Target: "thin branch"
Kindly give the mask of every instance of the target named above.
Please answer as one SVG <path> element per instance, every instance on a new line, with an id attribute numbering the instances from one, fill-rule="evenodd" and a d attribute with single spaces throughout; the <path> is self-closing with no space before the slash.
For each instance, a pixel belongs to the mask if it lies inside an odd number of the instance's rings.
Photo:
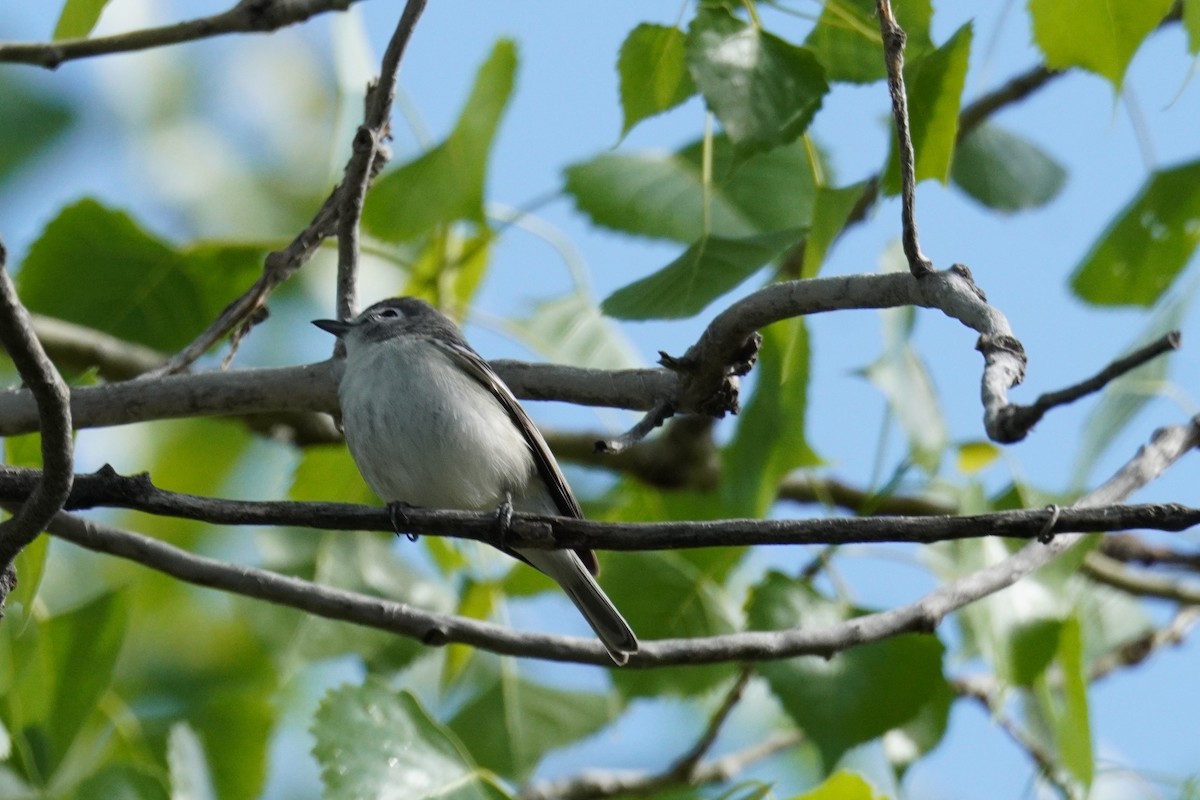
<path id="1" fill-rule="evenodd" d="M 1123 644 L 1093 662 L 1090 673 L 1090 679 L 1094 681 L 1104 679 L 1119 669 L 1132 667 L 1141 664 L 1155 652 L 1166 647 L 1177 646 L 1183 642 L 1200 621 L 1200 606 L 1192 605 L 1181 606 L 1167 625 Z"/>
<path id="2" fill-rule="evenodd" d="M 1135 504 L 1003 511 L 960 516 L 818 518 L 814 519 L 739 519 L 637 523 L 604 521 L 515 513 L 504 533 L 506 546 L 519 548 L 592 549 L 631 552 L 727 546 L 845 544 L 905 542 L 924 544 L 988 536 L 1041 539 L 1078 532 L 1122 531 L 1132 527 L 1180 532 L 1200 523 L 1200 509 L 1176 504 Z M 69 510 L 115 507 L 221 525 L 283 526 L 325 530 L 395 531 L 392 515 L 383 507 L 330 502 L 228 500 L 169 491 L 154 486 L 147 475 L 121 476 L 107 466 L 95 473 L 77 475 L 64 507 Z M 412 508 L 406 511 L 406 533 L 497 543 L 493 513 Z M 39 470 L 0 466 L 0 500 L 23 503 L 40 479 Z"/>
<path id="3" fill-rule="evenodd" d="M 366 193 L 372 178 L 379 168 L 375 163 L 381 152 L 380 148 L 389 136 L 391 112 L 400 65 L 416 24 L 426 5 L 426 0 L 408 0 L 383 57 L 378 80 L 371 85 L 366 94 L 364 120 L 354 137 L 351 156 L 346 165 L 341 185 L 338 230 L 337 312 L 340 319 L 349 319 L 357 313 L 357 281 L 360 220 Z M 388 160 L 385 152 L 382 160 Z"/>
<path id="4" fill-rule="evenodd" d="M 361 196 L 386 163 L 388 154 L 382 143 L 394 93 L 395 77 L 403 51 L 426 0 L 409 0 L 383 59 L 379 90 L 368 93 L 363 126 L 368 129 L 369 142 L 358 134 L 342 181 L 330 194 L 307 227 L 283 250 L 272 252 L 266 257 L 262 274 L 248 290 L 224 309 L 215 321 L 192 342 L 161 367 L 147 374 L 150 379 L 178 373 L 193 363 L 225 337 L 231 334 L 231 348 L 223 366 L 228 366 L 241 340 L 267 316 L 266 302 L 274 289 L 298 271 L 313 255 L 325 239 L 337 232 L 344 210 L 361 210 Z M 351 275 L 340 268 L 340 283 L 352 282 Z M 338 246 L 355 247 L 357 234 L 346 234 L 355 241 Z M 243 5 L 252 5 L 254 0 L 243 0 Z"/>
<path id="5" fill-rule="evenodd" d="M 33 329 L 47 354 L 58 364 L 80 369 L 96 369 L 99 375 L 108 380 L 126 380 L 148 372 L 164 364 L 168 356 L 156 350 L 118 338 L 93 328 L 38 314 L 31 314 Z"/>
<path id="6" fill-rule="evenodd" d="M 33 330 L 29 314 L 21 303 L 7 272 L 7 253 L 4 243 L 0 240 L 0 340 L 36 401 L 41 439 L 41 453 L 44 469 L 12 517 L 0 524 L 0 604 L 17 580 L 11 564 L 21 550 L 35 539 L 47 523 L 62 507 L 71 490 L 73 478 L 73 445 L 69 389 L 43 350 Z"/>
<path id="7" fill-rule="evenodd" d="M 722 728 L 735 707 L 740 702 L 745 690 L 754 674 L 753 666 L 747 665 L 742 668 L 734 683 L 712 716 L 701 735 L 689 750 L 683 754 L 668 767 L 664 774 L 677 776 L 680 782 L 686 785 L 690 785 L 706 754 L 711 750 Z"/>
<path id="8" fill-rule="evenodd" d="M 1104 388 L 1108 383 L 1162 355 L 1179 349 L 1181 345 L 1181 335 L 1179 331 L 1172 331 L 1138 350 L 1114 361 L 1094 376 L 1075 385 L 1041 395 L 1032 405 L 1010 405 L 1001 415 L 999 425 L 1005 436 L 997 441 L 1008 443 L 1022 440 L 1037 422 L 1052 408 L 1070 403 Z"/>
<path id="9" fill-rule="evenodd" d="M 1101 544 L 1099 549 L 1105 556 L 1123 562 L 1140 564 L 1144 566 L 1153 566 L 1157 565 L 1187 569 L 1193 571 L 1200 571 L 1200 552 L 1182 552 L 1166 547 L 1153 545 L 1132 534 L 1122 534 L 1106 538 Z"/>
<path id="10" fill-rule="evenodd" d="M 518 632 L 494 624 L 417 610 L 407 605 L 326 587 L 264 571 L 197 556 L 149 538 L 59 512 L 47 530 L 84 547 L 132 560 L 184 580 L 297 608 L 313 614 L 409 636 L 432 646 L 457 642 L 502 654 L 603 665 L 611 663 L 605 650 L 596 640 Z M 625 668 L 651 668 L 670 665 L 774 660 L 803 655 L 829 656 L 837 652 L 904 633 L 933 631 L 947 614 L 1011 585 L 1054 559 L 1082 539 L 1080 534 L 1058 534 L 1048 543 L 1032 542 L 1005 560 L 937 588 L 911 604 L 853 618 L 825 628 L 795 628 L 778 631 L 751 631 L 696 638 L 645 641 Z M 1096 508 L 1118 502 L 1154 478 L 1200 442 L 1200 424 L 1161 428 L 1115 476 L 1079 501 L 1073 508 Z M 456 512 L 460 522 L 448 523 L 448 528 L 468 528 L 473 515 Z M 426 512 L 446 521 L 457 515 L 453 512 Z"/>
<path id="11" fill-rule="evenodd" d="M 301 22 L 322 13 L 347 10 L 356 0 L 241 0 L 231 9 L 222 13 L 165 26 L 100 37 L 68 39 L 45 43 L 0 43 L 0 62 L 21 63 L 52 69 L 67 61 L 103 55 L 145 50 L 234 33 L 258 33 L 269 32 Z"/>
<path id="12" fill-rule="evenodd" d="M 804 504 L 819 504 L 836 507 L 861 515 L 886 516 L 932 516 L 956 514 L 957 507 L 931 498 L 896 494 L 884 495 L 869 492 L 833 478 L 822 478 L 806 475 L 792 475 L 781 481 L 777 497 L 781 500 L 787 500 Z"/>
<path id="13" fill-rule="evenodd" d="M 596 453 L 611 454 L 620 454 L 645 438 L 651 432 L 674 414 L 674 406 L 670 401 L 661 400 L 645 414 L 641 420 L 625 433 L 615 437 L 594 440 L 594 449 Z"/>
<path id="14" fill-rule="evenodd" d="M 877 0 L 876 7 L 880 22 L 888 84 L 896 130 L 901 180 L 902 222 L 902 243 L 911 274 L 918 279 L 933 272 L 932 263 L 921 253 L 915 217 L 915 158 L 911 136 L 903 72 L 906 35 L 893 14 L 890 0 Z"/>
<path id="15" fill-rule="evenodd" d="M 957 142 L 961 142 L 977 128 L 1004 107 L 1023 100 L 1055 79 L 1062 76 L 1066 72 L 1050 69 L 1042 63 L 1011 78 L 1001 86 L 981 96 L 960 110 L 958 122 Z"/>
<path id="16" fill-rule="evenodd" d="M 698 765 L 688 783 L 682 785 L 676 776 L 665 773 L 622 773 L 610 771 L 591 771 L 570 779 L 549 782 L 524 789 L 519 795 L 522 800 L 602 800 L 606 798 L 655 796 L 666 790 L 682 786 L 699 787 L 732 780 L 752 765 L 795 747 L 803 741 L 802 734 L 793 731 L 774 734 L 754 745 Z"/>
<path id="17" fill-rule="evenodd" d="M 1128 567 L 1098 552 L 1092 551 L 1085 557 L 1082 567 L 1084 572 L 1093 579 L 1128 593 L 1170 600 L 1183 604 L 1200 605 L 1200 586 L 1197 582 L 1162 576 L 1147 570 L 1141 570 Z"/>

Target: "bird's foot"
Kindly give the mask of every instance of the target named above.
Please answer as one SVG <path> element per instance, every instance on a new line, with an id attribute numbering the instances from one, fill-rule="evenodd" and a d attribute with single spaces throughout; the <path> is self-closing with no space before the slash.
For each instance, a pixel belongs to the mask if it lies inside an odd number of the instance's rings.
<path id="1" fill-rule="evenodd" d="M 408 511 L 417 507 L 403 501 L 392 501 L 387 504 L 390 521 L 394 530 L 397 535 L 404 535 L 412 542 L 417 541 L 418 535 L 409 531 L 411 520 Z"/>
<path id="2" fill-rule="evenodd" d="M 514 509 L 510 492 L 506 492 L 503 499 L 496 509 L 493 526 L 498 548 L 507 551 L 506 539 L 510 529 Z"/>

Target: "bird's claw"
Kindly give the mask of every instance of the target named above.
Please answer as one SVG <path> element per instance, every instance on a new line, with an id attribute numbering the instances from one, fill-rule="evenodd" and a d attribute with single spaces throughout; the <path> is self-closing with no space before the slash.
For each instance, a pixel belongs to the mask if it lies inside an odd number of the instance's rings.
<path id="1" fill-rule="evenodd" d="M 411 520 L 407 511 L 416 507 L 404 501 L 392 501 L 387 504 L 389 516 L 394 532 L 398 535 L 405 535 L 412 542 L 416 542 L 419 537 L 407 529 L 411 526 Z"/>

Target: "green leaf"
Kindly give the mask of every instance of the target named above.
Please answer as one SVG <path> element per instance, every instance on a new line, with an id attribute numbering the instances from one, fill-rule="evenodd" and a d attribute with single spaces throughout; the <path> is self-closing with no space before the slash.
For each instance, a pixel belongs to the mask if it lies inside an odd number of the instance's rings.
<path id="1" fill-rule="evenodd" d="M 1131 203 L 1114 219 L 1072 275 L 1071 284 L 1073 291 L 1082 299 L 1095 305 L 1131 305 L 1150 306 L 1163 294 L 1190 259 L 1200 241 L 1200 160 L 1172 168 L 1154 172 Z"/>
<path id="2" fill-rule="evenodd" d="M 841 233 L 862 196 L 866 186 L 865 181 L 840 188 L 821 187 L 816 189 L 811 218 L 811 228 L 805 242 L 801 278 L 816 277 L 830 248 Z"/>
<path id="3" fill-rule="evenodd" d="M 793 800 L 885 800 L 886 795 L 877 792 L 871 784 L 860 774 L 841 770 L 829 776 L 820 786 L 804 794 L 796 796 Z"/>
<path id="4" fill-rule="evenodd" d="M 1107 78 L 1119 92 L 1128 65 L 1143 41 L 1160 23 L 1173 6 L 1173 0 L 1029 0 L 1034 40 L 1046 57 L 1047 67 L 1060 70 L 1072 67 L 1080 67 Z"/>
<path id="5" fill-rule="evenodd" d="M 537 303 L 529 315 L 511 321 L 507 327 L 525 343 L 550 361 L 576 366 L 609 369 L 622 369 L 638 367 L 643 363 L 634 346 L 611 320 L 603 316 L 594 300 L 586 294 L 578 292 Z"/>
<path id="6" fill-rule="evenodd" d="M 828 659 L 812 656 L 760 664 L 759 669 L 787 713 L 819 749 L 825 770 L 829 770 L 849 748 L 876 738 L 915 719 L 946 685 L 942 670 L 943 646 L 935 636 L 903 635 L 846 650 Z M 809 587 L 773 570 L 753 591 L 749 607 L 749 624 L 755 630 L 784 630 L 800 625 L 812 629 L 839 624 L 854 611 L 822 598 Z"/>
<path id="7" fill-rule="evenodd" d="M 109 0 L 66 0 L 54 31 L 53 37 L 55 41 L 66 39 L 87 37 L 92 31 Z"/>
<path id="8" fill-rule="evenodd" d="M 729 633 L 737 628 L 737 607 L 721 584 L 725 571 L 740 558 L 735 554 L 721 554 L 725 561 L 705 562 L 703 554 L 672 553 L 605 554 L 601 584 L 641 639 L 688 638 Z M 611 673 L 614 683 L 625 697 L 690 696 L 706 691 L 728 679 L 736 669 L 732 664 L 645 670 L 615 670 Z"/>
<path id="9" fill-rule="evenodd" d="M 810 351 L 806 326 L 801 316 L 770 325 L 761 331 L 764 337 L 757 366 L 754 394 L 739 416 L 737 431 L 731 443 L 724 449 L 722 473 L 726 477 L 721 486 L 726 514 L 731 517 L 757 518 L 765 515 L 775 500 L 780 480 L 795 468 L 817 465 L 820 461 L 810 447 L 805 437 Z"/>
<path id="10" fill-rule="evenodd" d="M 1000 456 L 1001 452 L 997 446 L 988 441 L 971 441 L 959 445 L 957 464 L 959 471 L 969 475 L 978 473 L 994 462 Z"/>
<path id="11" fill-rule="evenodd" d="M 967 22 L 945 44 L 918 61 L 906 65 L 905 72 L 912 143 L 914 151 L 916 181 L 932 178 L 944 183 L 949 179 L 958 128 L 958 118 L 972 40 L 972 24 Z M 896 195 L 900 190 L 899 156 L 893 132 L 888 163 L 883 183 L 884 192 Z"/>
<path id="12" fill-rule="evenodd" d="M 713 138 L 713 180 L 710 187 L 708 232 L 704 228 L 704 189 L 701 170 L 702 142 L 694 142 L 675 154 L 604 154 L 566 168 L 566 191 L 573 196 L 576 205 L 594 224 L 628 233 L 691 243 L 707 233 L 733 238 L 806 225 L 812 215 L 815 186 L 810 153 L 801 141 L 738 161 L 727 136 Z"/>
<path id="13" fill-rule="evenodd" d="M 30 248 L 18 277 L 22 298 L 31 310 L 95 328 L 118 337 L 166 351 L 179 349 L 193 339 L 230 300 L 246 288 L 261 269 L 261 248 L 211 245 L 180 250 L 144 230 L 125 213 L 106 208 L 93 199 L 84 199 L 62 210 Z M 63 290 L 86 281 L 87 291 Z"/>
<path id="14" fill-rule="evenodd" d="M 487 166 L 492 143 L 513 89 L 517 60 L 515 44 L 508 40 L 500 40 L 479 70 L 471 93 L 453 130 L 445 140 L 415 160 L 380 178 L 369 192 L 363 214 L 363 226 L 374 236 L 387 241 L 411 240 L 437 226 L 460 220 L 472 221 L 482 226 L 485 218 L 483 205 Z"/>
<path id="15" fill-rule="evenodd" d="M 791 229 L 740 239 L 731 239 L 714 236 L 703 237 L 667 266 L 651 275 L 619 289 L 602 302 L 601 308 L 606 314 L 623 319 L 685 318 L 699 313 L 714 300 L 733 289 L 802 238 L 803 230 Z"/>
<path id="16" fill-rule="evenodd" d="M 216 800 L 212 778 L 202 742 L 194 730 L 186 723 L 177 723 L 171 727 L 168 737 L 167 760 L 170 769 L 171 789 L 171 797 L 188 800 Z"/>
<path id="17" fill-rule="evenodd" d="M 954 183 L 971 197 L 987 207 L 999 211 L 1016 211 L 1045 205 L 1057 196 L 1065 183 L 1067 173 L 1055 160 L 1029 141 L 990 123 L 984 123 L 974 130 L 959 144 L 954 156 L 951 176 Z"/>
<path id="18" fill-rule="evenodd" d="M 1064 622 L 1054 658 L 1059 669 L 1053 677 L 1048 673 L 1041 678 L 1034 690 L 1035 703 L 1031 711 L 1035 722 L 1049 728 L 1062 770 L 1077 791 L 1072 795 L 1086 796 L 1093 780 L 1095 764 L 1092 749 L 1090 718 L 1088 705 L 1086 665 L 1083 658 L 1082 627 L 1077 617 L 1072 616 Z"/>
<path id="19" fill-rule="evenodd" d="M 600 730 L 614 718 L 615 703 L 605 694 L 551 688 L 521 679 L 512 665 L 502 665 L 494 681 L 487 685 L 449 721 L 448 725 L 479 764 L 518 783 L 524 783 L 546 753 L 584 738 Z"/>
<path id="20" fill-rule="evenodd" d="M 38 154 L 50 147 L 74 120 L 73 110 L 58 98 L 34 89 L 24 81 L 14 80 L 6 74 L 0 77 L 0 96 L 5 100 L 0 106 L 0 181 L 29 162 Z"/>
<path id="21" fill-rule="evenodd" d="M 640 121 L 670 109 L 684 102 L 696 92 L 696 87 L 688 71 L 685 56 L 686 36 L 676 27 L 642 23 L 632 30 L 622 45 L 618 61 L 621 101 L 624 114 L 622 137 Z"/>
<path id="22" fill-rule="evenodd" d="M 344 686 L 327 693 L 315 714 L 312 732 L 316 740 L 313 751 L 319 763 L 327 800 L 364 800 L 394 798 L 409 800 L 496 800 L 509 796 L 487 780 L 470 760 L 449 731 L 431 718 L 410 693 L 395 691 L 374 678 L 359 686 Z"/>
<path id="23" fill-rule="evenodd" d="M 741 155 L 776 147 L 793 141 L 807 128 L 829 89 L 822 67 L 812 53 L 767 33 L 757 26 L 745 23 L 721 9 L 706 6 L 698 12 L 689 29 L 687 40 L 687 59 L 690 72 L 710 108 Z"/>
<path id="24" fill-rule="evenodd" d="M 103 798 L 107 800 L 183 800 L 179 797 L 172 798 L 161 774 L 152 767 L 121 763 L 108 763 L 83 781 L 77 788 L 73 796 L 79 800 L 87 798 Z"/>
<path id="25" fill-rule="evenodd" d="M 1200 0 L 1183 0 L 1182 9 L 1182 23 L 1188 35 L 1189 51 L 1194 55 L 1200 52 Z"/>
<path id="26" fill-rule="evenodd" d="M 948 434 L 935 387 L 924 363 L 911 344 L 905 342 L 888 350 L 883 356 L 865 369 L 864 374 L 884 395 L 893 414 L 907 437 L 912 460 L 931 474 L 936 472 L 948 441 Z"/>
<path id="27" fill-rule="evenodd" d="M 804 43 L 825 67 L 827 78 L 831 81 L 867 83 L 886 78 L 880 28 L 874 0 L 826 0 L 817 23 Z M 898 0 L 892 3 L 893 10 L 907 37 L 905 56 L 908 61 L 916 61 L 934 47 L 929 34 L 932 9 L 931 0 Z"/>
<path id="28" fill-rule="evenodd" d="M 126 608 L 119 595 L 106 593 L 68 612 L 56 615 L 38 626 L 36 641 L 24 640 L 25 646 L 34 648 L 20 659 L 4 718 L 10 724 L 12 735 L 25 743 L 21 750 L 33 757 L 35 774 L 48 781 L 58 768 L 112 681 L 114 666 L 124 641 L 127 617 Z"/>

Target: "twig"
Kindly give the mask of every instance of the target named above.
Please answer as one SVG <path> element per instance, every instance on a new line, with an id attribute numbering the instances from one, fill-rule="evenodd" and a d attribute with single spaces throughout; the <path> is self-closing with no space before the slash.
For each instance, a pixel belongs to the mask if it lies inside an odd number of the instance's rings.
<path id="1" fill-rule="evenodd" d="M 262 274 L 246 292 L 226 307 L 214 322 L 192 342 L 161 367 L 146 374 L 145 378 L 157 378 L 178 373 L 194 362 L 226 336 L 232 334 L 230 351 L 224 360 L 223 367 L 228 366 L 240 342 L 254 326 L 267 317 L 266 302 L 273 290 L 298 271 L 311 257 L 325 239 L 337 233 L 344 206 L 361 209 L 361 194 L 387 161 L 386 149 L 381 146 L 382 135 L 374 135 L 371 142 L 364 142 L 356 134 L 355 149 L 348 162 L 344 179 L 330 194 L 307 227 L 283 250 L 272 252 L 266 257 Z M 380 78 L 383 91 L 369 92 L 364 114 L 364 126 L 374 131 L 384 131 L 394 92 L 395 70 L 425 0 L 409 0 L 383 60 L 388 79 Z M 355 194 L 355 198 L 347 200 L 347 194 Z M 353 282 L 348 276 L 338 280 Z"/>
<path id="2" fill-rule="evenodd" d="M 1103 506 L 1076 506 L 1060 509 L 1049 527 L 1044 509 L 1004 511 L 975 515 L 931 517 L 856 517 L 801 519 L 739 519 L 638 523 L 589 520 L 515 513 L 504 535 L 509 547 L 534 548 L 585 548 L 629 552 L 726 546 L 844 544 L 900 542 L 927 543 L 991 536 L 1032 539 L 1051 538 L 1077 532 L 1123 531 L 1131 527 L 1178 531 L 1200 524 L 1200 509 L 1174 504 L 1109 505 Z M 382 507 L 330 502 L 256 501 L 228 500 L 169 491 L 154 486 L 147 475 L 121 476 L 107 466 L 95 473 L 77 475 L 64 507 L 69 510 L 103 507 L 128 508 L 152 514 L 224 525 L 288 526 L 312 529 L 394 531 L 392 516 Z M 494 515 L 490 513 L 412 508 L 406 512 L 407 533 L 495 543 Z M 0 501 L 24 502 L 41 476 L 39 470 L 0 466 Z"/>
<path id="3" fill-rule="evenodd" d="M 71 490 L 73 478 L 73 446 L 69 389 L 46 355 L 33 331 L 29 314 L 21 303 L 7 272 L 7 253 L 4 243 L 0 240 L 0 340 L 36 402 L 41 436 L 41 453 L 44 469 L 12 517 L 0 524 L 0 604 L 15 585 L 16 577 L 12 562 L 21 550 L 35 539 L 47 523 L 62 507 Z"/>
<path id="4" fill-rule="evenodd" d="M 1132 534 L 1120 534 L 1105 539 L 1100 545 L 1099 549 L 1105 556 L 1123 562 L 1132 562 L 1147 566 L 1160 565 L 1187 569 L 1200 572 L 1200 552 L 1182 552 L 1162 546 L 1153 545 Z"/>
<path id="5" fill-rule="evenodd" d="M 1105 584 L 1132 594 L 1161 598 L 1189 605 L 1200 605 L 1200 584 L 1190 581 L 1166 577 L 1148 571 L 1128 567 L 1098 552 L 1092 551 L 1084 558 L 1082 569 L 1090 577 Z"/>
<path id="6" fill-rule="evenodd" d="M 60 512 L 48 527 L 50 532 L 88 548 L 130 559 L 184 580 L 293 607 L 318 615 L 409 636 L 431 645 L 459 642 L 503 654 L 604 665 L 611 661 L 601 645 L 595 640 L 517 632 L 478 621 L 420 611 L 410 607 L 267 572 L 196 556 L 152 539 Z M 1061 534 L 1048 544 L 1031 543 L 1005 560 L 944 585 L 908 605 L 853 618 L 825 628 L 795 628 L 778 631 L 751 631 L 696 638 L 644 641 L 626 668 L 649 668 L 671 665 L 771 660 L 803 655 L 830 655 L 837 652 L 904 633 L 933 631 L 947 614 L 1011 585 L 1054 559 L 1082 539 L 1078 534 Z M 1079 501 L 1073 508 L 1093 508 L 1118 502 L 1154 478 L 1200 442 L 1200 424 L 1161 428 L 1115 476 Z M 457 512 L 459 522 L 448 523 L 448 527 L 466 528 L 472 515 Z M 435 512 L 444 521 L 456 515 L 452 512 Z"/>
<path id="7" fill-rule="evenodd" d="M 985 121 L 1006 106 L 1025 99 L 1034 92 L 1040 89 L 1053 80 L 1065 74 L 1065 72 L 1051 69 L 1042 63 L 1022 73 L 1018 74 L 996 89 L 980 97 L 960 110 L 958 124 L 957 141 L 961 142 Z"/>
<path id="8" fill-rule="evenodd" d="M 349 319 L 357 313 L 357 278 L 360 218 L 368 186 L 379 165 L 374 165 L 382 144 L 389 137 L 390 117 L 400 65 L 416 24 L 426 5 L 426 0 L 408 0 L 382 59 L 379 78 L 367 89 L 364 119 L 354 137 L 351 156 L 347 163 L 341 185 L 338 230 L 337 312 L 340 319 Z"/>
<path id="9" fill-rule="evenodd" d="M 241 0 L 231 9 L 222 13 L 165 26 L 94 38 L 78 38 L 46 43 L 0 43 L 0 62 L 21 63 L 54 69 L 66 61 L 102 55 L 144 50 L 235 33 L 269 32 L 301 22 L 321 13 L 348 9 L 356 0 Z"/>
<path id="10" fill-rule="evenodd" d="M 1179 331 L 1172 331 L 1138 350 L 1114 361 L 1094 376 L 1075 385 L 1056 391 L 1043 394 L 1031 405 L 1010 405 L 1000 416 L 997 427 L 1003 437 L 996 440 L 1003 443 L 1012 443 L 1022 440 L 1047 411 L 1057 406 L 1068 404 L 1099 390 L 1115 379 L 1161 355 L 1179 349 L 1181 345 L 1181 335 Z"/>
<path id="11" fill-rule="evenodd" d="M 1192 605 L 1184 605 L 1178 609 L 1172 619 L 1165 627 L 1157 629 L 1123 644 L 1107 654 L 1098 658 L 1093 662 L 1090 673 L 1090 679 L 1094 681 L 1108 677 L 1118 669 L 1132 667 L 1142 663 L 1154 652 L 1165 647 L 1180 645 L 1200 620 L 1200 606 Z"/>
<path id="12" fill-rule="evenodd" d="M 805 475 L 795 475 L 786 478 L 780 483 L 778 498 L 804 504 L 821 504 L 834 506 L 861 515 L 886 516 L 933 516 L 954 514 L 957 510 L 955 506 L 929 498 L 894 494 L 888 495 L 872 493 L 833 478 L 821 478 Z"/>
<path id="13" fill-rule="evenodd" d="M 127 380 L 161 366 L 167 359 L 166 355 L 156 350 L 118 338 L 93 328 L 38 314 L 30 314 L 33 329 L 47 354 L 57 363 L 84 369 L 95 368 L 100 376 L 109 380 Z"/>
<path id="14" fill-rule="evenodd" d="M 605 439 L 595 439 L 594 444 L 595 453 L 612 454 L 618 454 L 627 450 L 633 445 L 641 441 L 652 431 L 674 414 L 674 406 L 670 401 L 661 400 L 643 416 L 641 420 L 625 433 L 616 437 Z"/>
<path id="15" fill-rule="evenodd" d="M 726 694 L 699 738 L 688 751 L 683 754 L 668 767 L 664 774 L 676 776 L 681 784 L 690 785 L 704 757 L 712 748 L 722 728 L 735 707 L 739 703 L 746 688 L 754 674 L 753 666 L 746 665 L 742 669 L 731 688 Z"/>
<path id="16" fill-rule="evenodd" d="M 877 0 L 876 4 L 883 42 L 888 85 L 896 128 L 901 179 L 902 221 L 902 243 L 911 274 L 918 279 L 934 272 L 932 263 L 922 254 L 919 243 L 915 215 L 915 159 L 910 129 L 903 70 L 906 35 L 893 15 L 890 0 Z"/>

